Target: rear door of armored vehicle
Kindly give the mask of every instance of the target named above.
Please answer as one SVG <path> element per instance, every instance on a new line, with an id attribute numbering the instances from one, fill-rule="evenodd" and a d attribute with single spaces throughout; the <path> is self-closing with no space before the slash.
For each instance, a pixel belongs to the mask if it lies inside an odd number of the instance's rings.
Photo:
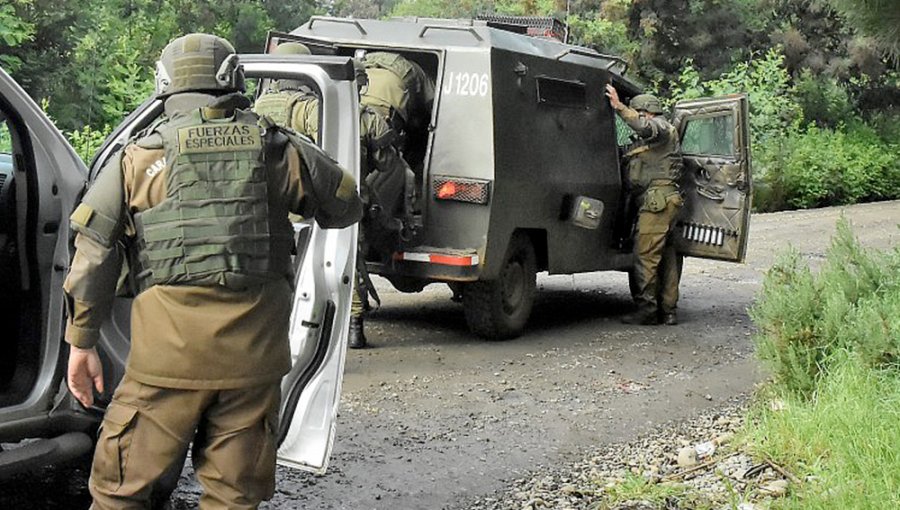
<path id="1" fill-rule="evenodd" d="M 677 103 L 674 109 L 675 124 L 680 136 L 685 167 L 682 182 L 686 205 L 677 223 L 676 240 L 678 251 L 687 256 L 741 262 L 746 256 L 752 193 L 751 161 L 748 119 L 748 100 L 745 94 L 690 100 Z"/>
<path id="2" fill-rule="evenodd" d="M 282 382 L 281 420 L 278 435 L 280 464 L 322 473 L 327 466 L 334 435 L 334 425 L 340 393 L 348 330 L 351 284 L 355 264 L 356 226 L 338 230 L 323 230 L 311 221 L 295 224 L 297 239 L 296 273 L 294 299 L 290 323 L 290 340 L 293 368 Z M 358 123 L 351 120 L 357 118 L 358 100 L 352 64 L 347 58 L 243 55 L 241 59 L 247 78 L 302 80 L 318 92 L 322 106 L 320 110 L 320 145 L 345 168 L 358 177 Z M 130 313 L 132 298 L 127 289 L 121 289 L 110 319 L 101 329 L 100 347 L 106 380 L 105 393 L 98 398 L 99 406 L 105 406 L 122 376 L 130 346 Z M 91 166 L 90 174 L 93 179 L 108 160 L 133 137 L 162 114 L 163 102 L 150 98 L 128 117 L 105 142 Z"/>

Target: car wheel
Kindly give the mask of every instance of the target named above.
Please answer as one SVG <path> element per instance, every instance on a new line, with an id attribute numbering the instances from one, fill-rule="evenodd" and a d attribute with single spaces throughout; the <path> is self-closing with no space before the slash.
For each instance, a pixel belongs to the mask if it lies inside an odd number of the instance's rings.
<path id="1" fill-rule="evenodd" d="M 516 234 L 510 241 L 498 279 L 467 283 L 463 289 L 463 301 L 465 317 L 470 330 L 478 336 L 492 340 L 499 340 L 517 337 L 522 333 L 531 311 L 535 299 L 537 265 L 535 251 L 530 239 L 525 234 Z"/>

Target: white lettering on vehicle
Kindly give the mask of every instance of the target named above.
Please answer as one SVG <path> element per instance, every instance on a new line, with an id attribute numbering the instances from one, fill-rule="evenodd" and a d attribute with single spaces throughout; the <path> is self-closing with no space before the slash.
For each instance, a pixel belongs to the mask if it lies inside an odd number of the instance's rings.
<path id="1" fill-rule="evenodd" d="M 469 96 L 486 97 L 490 90 L 490 83 L 488 75 L 484 73 L 468 73 L 464 72 L 460 73 L 452 72 L 448 72 L 444 79 L 443 93 L 450 95 Z"/>

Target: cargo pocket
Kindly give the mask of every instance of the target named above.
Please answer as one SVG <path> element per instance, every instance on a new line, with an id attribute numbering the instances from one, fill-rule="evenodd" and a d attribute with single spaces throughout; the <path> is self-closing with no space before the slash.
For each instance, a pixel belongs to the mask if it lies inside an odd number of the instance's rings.
<path id="1" fill-rule="evenodd" d="M 112 492 L 118 491 L 123 482 L 134 429 L 133 425 L 138 412 L 137 408 L 114 401 L 108 407 L 101 427 L 93 464 L 91 479 L 94 484 Z"/>

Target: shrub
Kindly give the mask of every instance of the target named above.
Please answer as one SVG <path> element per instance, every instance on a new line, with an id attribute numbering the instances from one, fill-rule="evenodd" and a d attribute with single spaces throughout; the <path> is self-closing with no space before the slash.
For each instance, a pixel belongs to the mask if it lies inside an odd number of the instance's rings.
<path id="1" fill-rule="evenodd" d="M 790 391 L 805 395 L 811 395 L 822 373 L 827 372 L 836 352 L 847 351 L 869 367 L 900 369 L 900 246 L 887 254 L 861 248 L 853 236 L 848 222 L 843 219 L 839 222 L 823 268 L 817 273 L 812 272 L 796 251 L 787 252 L 767 273 L 759 299 L 750 312 L 760 331 L 755 338 L 758 356 L 772 369 L 777 382 Z"/>
<path id="2" fill-rule="evenodd" d="M 808 69 L 802 72 L 795 82 L 795 89 L 798 102 L 802 110 L 804 120 L 825 127 L 836 127 L 854 120 L 857 116 L 856 109 L 847 90 L 833 78 L 813 75 Z"/>
<path id="3" fill-rule="evenodd" d="M 69 142 L 86 165 L 90 165 L 91 160 L 104 141 L 111 132 L 110 128 L 106 126 L 101 130 L 95 129 L 90 126 L 85 126 L 79 130 L 71 131 L 66 133 Z"/>
<path id="4" fill-rule="evenodd" d="M 754 204 L 759 212 L 791 208 L 807 208 L 900 198 L 900 144 L 885 142 L 874 129 L 860 122 L 855 122 L 843 129 L 827 129 L 811 125 L 803 129 L 791 129 L 784 138 L 759 145 L 755 153 L 754 170 L 757 188 Z"/>

